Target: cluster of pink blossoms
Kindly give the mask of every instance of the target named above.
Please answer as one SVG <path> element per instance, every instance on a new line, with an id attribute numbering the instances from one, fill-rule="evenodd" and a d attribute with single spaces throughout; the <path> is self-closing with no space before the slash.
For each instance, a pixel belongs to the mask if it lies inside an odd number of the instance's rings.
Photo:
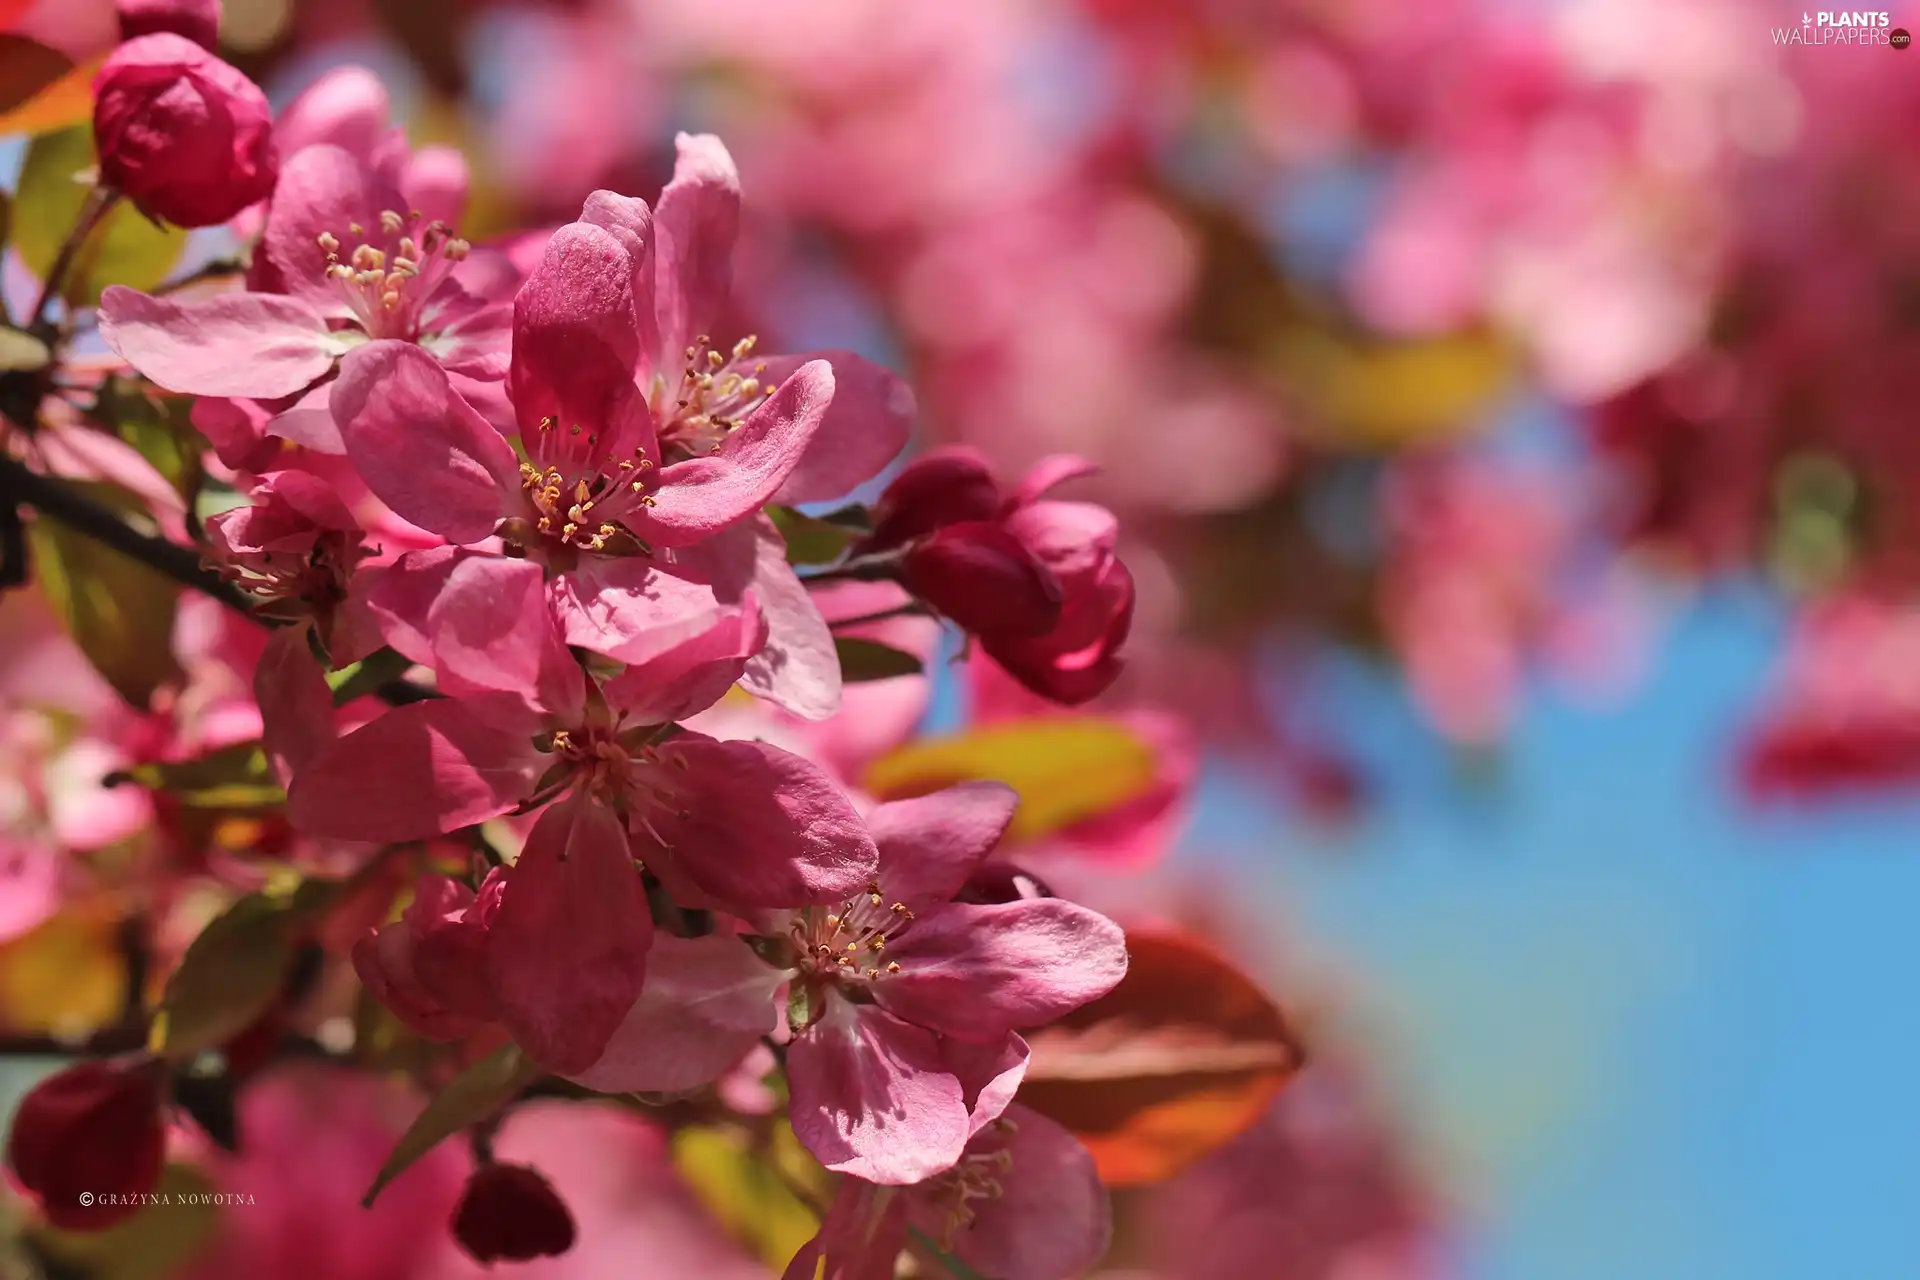
<path id="1" fill-rule="evenodd" d="M 98 89 L 104 179 L 158 217 L 259 231 L 244 289 L 190 297 L 108 288 L 98 309 L 102 337 L 131 368 L 192 407 L 247 502 L 207 522 L 216 565 L 279 624 L 254 676 L 264 740 L 296 834 L 363 855 L 500 821 L 524 843 L 471 880 L 428 873 L 404 912 L 354 945 L 352 962 L 367 990 L 420 1037 L 477 1047 L 509 1038 L 533 1065 L 598 1093 L 682 1094 L 721 1080 L 765 1046 L 783 1067 L 792 1129 L 821 1165 L 845 1176 L 821 1231 L 789 1275 L 888 1276 L 912 1229 L 995 1275 L 1040 1280 L 1084 1271 L 1105 1248 L 1108 1208 L 1090 1156 L 1056 1123 L 1011 1105 L 1029 1059 L 1023 1035 L 1108 992 L 1127 970 L 1127 943 L 1114 922 L 989 864 L 1016 811 L 1012 788 L 978 781 L 875 804 L 803 757 L 756 739 L 717 739 L 681 723 L 729 699 L 761 699 L 799 723 L 832 717 L 842 702 L 842 657 L 814 596 L 829 582 L 890 582 L 895 612 L 944 619 L 1036 696 L 1079 704 L 1114 682 L 1135 599 L 1109 511 L 1048 495 L 1088 469 L 1076 458 L 1050 458 L 1008 490 L 971 453 L 937 452 L 905 466 L 872 511 L 841 507 L 846 551 L 803 579 L 769 510 L 840 501 L 883 472 L 907 444 L 914 398 L 893 374 L 850 353 L 764 354 L 753 336 L 717 340 L 740 213 L 739 177 L 718 138 L 681 135 L 677 169 L 655 203 L 601 190 L 540 245 L 474 246 L 457 233 L 465 172 L 441 153 L 411 153 L 349 93 L 365 73 L 336 72 L 287 112 L 273 147 L 258 90 L 183 34 L 134 38 L 109 63 Z M 336 707 L 324 675 L 387 651 L 431 683 L 431 694 L 379 711 Z M 523 1204 L 543 1181 L 493 1165 L 460 1217 L 481 1224 L 492 1196 Z M 573 1239 L 562 1208 L 530 1249 L 550 1253 Z"/>

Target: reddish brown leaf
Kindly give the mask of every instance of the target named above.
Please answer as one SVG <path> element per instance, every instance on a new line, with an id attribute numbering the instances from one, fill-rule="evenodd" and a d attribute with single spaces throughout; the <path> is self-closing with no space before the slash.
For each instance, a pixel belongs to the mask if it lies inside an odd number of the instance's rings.
<path id="1" fill-rule="evenodd" d="M 1235 1137 L 1255 1122 L 1303 1061 L 1303 1051 L 1277 1005 L 1243 973 L 1199 943 L 1176 933 L 1129 933 L 1129 973 L 1114 991 L 1030 1037 L 1034 1054 L 1019 1100 L 1074 1130 L 1094 1155 L 1104 1180 L 1116 1187 L 1161 1181 Z"/>

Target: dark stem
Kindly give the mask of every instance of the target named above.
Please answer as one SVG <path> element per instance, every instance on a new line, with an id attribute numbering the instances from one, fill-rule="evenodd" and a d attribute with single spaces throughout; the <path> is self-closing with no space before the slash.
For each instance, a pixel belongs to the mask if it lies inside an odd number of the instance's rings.
<path id="1" fill-rule="evenodd" d="M 160 285 L 151 291 L 152 297 L 169 295 L 207 281 L 228 279 L 238 275 L 246 270 L 245 264 L 236 259 L 224 258 L 208 262 L 186 275 Z"/>
<path id="2" fill-rule="evenodd" d="M 73 264 L 87 240 L 120 199 L 120 192 L 109 187 L 95 186 L 89 193 L 72 229 L 59 251 L 48 273 L 28 324 L 30 331 L 45 328 L 46 314 L 54 298 L 58 295 Z"/>
<path id="3" fill-rule="evenodd" d="M 924 616 L 927 611 L 919 602 L 912 602 L 888 609 L 844 619 L 830 620 L 829 625 L 831 629 L 838 629 L 863 625 L 908 616 Z"/>

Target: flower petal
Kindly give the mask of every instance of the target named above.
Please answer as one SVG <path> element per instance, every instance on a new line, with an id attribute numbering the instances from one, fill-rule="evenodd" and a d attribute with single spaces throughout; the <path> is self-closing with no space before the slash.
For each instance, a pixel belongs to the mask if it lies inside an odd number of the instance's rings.
<path id="1" fill-rule="evenodd" d="M 331 410 L 330 400 L 333 383 L 324 381 L 314 386 L 292 406 L 271 418 L 264 428 L 268 435 L 293 442 L 316 452 L 332 455 L 345 454 L 345 448 Z"/>
<path id="2" fill-rule="evenodd" d="M 1126 972 L 1127 955 L 1124 934 L 1118 925 L 1100 914 L 1064 900 L 1048 898 L 989 905 L 955 904 L 922 916 L 889 946 L 887 955 L 902 968 L 874 983 L 875 998 L 886 1008 L 913 1023 L 963 1040 L 985 1041 L 1022 1028 L 1041 1026 L 1110 990 Z"/>
<path id="3" fill-rule="evenodd" d="M 542 259 L 515 298 L 509 387 L 523 438 L 535 463 L 596 462 L 617 447 L 633 447 L 626 439 L 646 414 L 634 380 L 639 356 L 632 289 L 633 262 L 620 239 L 606 228 L 575 222 L 557 230 L 547 244 Z"/>
<path id="4" fill-rule="evenodd" d="M 800 460 L 820 426 L 835 395 L 832 368 L 818 359 L 802 366 L 730 433 L 719 452 L 676 462 L 660 470 L 652 495 L 656 502 L 625 517 L 627 525 L 644 541 L 660 546 L 680 546 L 700 541 L 752 516 L 771 499 Z"/>
<path id="5" fill-rule="evenodd" d="M 952 900 L 966 880 L 1000 842 L 1020 801 L 1013 788 L 995 781 L 968 781 L 921 796 L 881 804 L 868 815 L 868 825 L 878 848 L 883 892 L 921 914 Z"/>
<path id="6" fill-rule="evenodd" d="M 318 312 L 298 299 L 258 293 L 231 293 L 185 302 L 150 296 L 124 286 L 112 286 L 102 294 L 99 312 L 101 335 L 112 349 L 142 374 L 166 390 L 197 395 L 270 399 L 294 395 L 326 375 L 341 351 Z"/>
<path id="7" fill-rule="evenodd" d="M 660 746 L 660 786 L 671 789 L 676 813 L 654 819 L 656 829 L 672 843 L 666 848 L 643 836 L 643 859 L 670 861 L 674 871 L 723 904 L 740 909 L 789 907 L 840 900 L 867 887 L 878 865 L 873 841 L 845 794 L 819 767 L 797 755 L 754 741 L 720 741 L 689 731 Z"/>
<path id="8" fill-rule="evenodd" d="M 385 232 L 380 218 L 382 211 L 407 212 L 407 205 L 399 190 L 361 158 L 335 145 L 318 143 L 291 153 L 283 164 L 273 194 L 260 249 L 270 267 L 270 279 L 294 298 L 303 300 L 327 316 L 350 316 L 345 293 L 327 273 L 330 258 L 318 239 L 324 232 L 339 240 L 345 253 L 364 243 L 394 258 L 400 233 Z"/>
<path id="9" fill-rule="evenodd" d="M 738 606 L 721 602 L 710 587 L 661 570 L 644 560 L 585 557 L 574 569 L 556 576 L 549 585 L 550 599 L 567 642 L 628 663 L 645 663 L 704 635 L 739 611 Z"/>
<path id="10" fill-rule="evenodd" d="M 839 709 L 843 690 L 840 663 L 832 631 L 822 617 L 811 593 L 785 559 L 785 542 L 767 519 L 756 521 L 754 575 L 750 587 L 768 624 L 766 644 L 747 662 L 741 681 L 742 687 L 803 719 L 816 722 L 833 716 Z"/>
<path id="11" fill-rule="evenodd" d="M 955 1234 L 953 1252 L 978 1272 L 1007 1280 L 1053 1280 L 1085 1274 L 1106 1253 L 1112 1229 L 1109 1195 L 1085 1146 L 1057 1122 L 1028 1108 L 1016 1106 L 1006 1116 L 1010 1123 L 977 1140 L 968 1152 L 1006 1160 L 1006 1170 L 998 1176 L 1002 1194 L 977 1204 L 975 1216 Z M 915 1216 L 923 1229 L 942 1230 L 946 1219 L 924 1212 Z"/>
<path id="12" fill-rule="evenodd" d="M 909 384 L 887 368 L 846 350 L 830 350 L 806 354 L 768 357 L 760 377 L 764 385 L 778 385 L 806 362 L 815 358 L 828 360 L 834 375 L 834 398 L 814 439 L 772 500 L 786 505 L 837 500 L 880 473 L 906 446 L 917 406 Z"/>
<path id="13" fill-rule="evenodd" d="M 791 1120 L 796 1136 L 825 1167 L 884 1185 L 907 1185 L 922 1181 L 956 1164 L 970 1136 L 970 1122 L 960 1082 L 947 1070 L 934 1035 L 870 1006 L 858 1007 L 835 997 L 826 1016 L 793 1038 L 787 1054 Z"/>
<path id="14" fill-rule="evenodd" d="M 648 956 L 645 988 L 593 1066 L 569 1077 L 576 1083 L 601 1092 L 676 1092 L 695 1088 L 721 1076 L 778 1024 L 775 996 L 785 976 L 762 961 L 737 938 L 718 934 L 690 940 L 659 933 Z"/>
<path id="15" fill-rule="evenodd" d="M 544 711 L 564 718 L 584 706 L 585 688 L 580 666 L 568 651 L 548 607 L 543 570 L 532 561 L 471 554 L 458 560 L 428 611 L 428 630 L 443 691 L 455 695 L 495 691 L 525 698 Z"/>
<path id="16" fill-rule="evenodd" d="M 503 1024 L 527 1053 L 557 1073 L 583 1072 L 597 1062 L 642 992 L 653 928 L 642 880 L 629 855 L 626 834 L 612 813 L 579 795 L 542 813 L 516 862 L 503 876 L 500 900 L 488 930 L 487 970 L 498 999 Z"/>
<path id="17" fill-rule="evenodd" d="M 354 351 L 344 360 L 331 399 L 347 453 L 372 492 L 404 519 L 458 543 L 473 543 L 489 536 L 505 510 L 505 495 L 518 490 L 518 464 L 511 447 L 452 387 L 443 368 L 418 346 L 398 341 L 376 341 Z"/>
<path id="18" fill-rule="evenodd" d="M 308 646 L 306 627 L 281 627 L 269 638 L 252 680 L 263 723 L 262 744 L 275 774 L 284 784 L 335 742 L 332 692 Z"/>
<path id="19" fill-rule="evenodd" d="M 394 708 L 339 740 L 295 777 L 289 789 L 288 818 L 297 830 L 341 839 L 389 842 L 426 838 L 502 814 L 526 797 L 543 758 L 532 747 L 533 722 L 519 735 L 494 724 L 520 702 L 513 695 L 493 695 L 504 707 L 476 708 L 481 699 L 437 699 Z"/>
<path id="20" fill-rule="evenodd" d="M 659 346 L 655 364 L 657 369 L 679 367 L 684 348 L 712 330 L 730 289 L 732 254 L 738 234 L 741 197 L 738 172 L 724 144 L 716 136 L 680 133 L 676 138 L 677 157 L 673 178 L 663 190 L 655 214 L 655 280 L 654 303 Z"/>
<path id="21" fill-rule="evenodd" d="M 766 643 L 767 626 L 750 594 L 739 608 L 728 611 L 714 625 L 696 637 L 646 661 L 632 665 L 602 686 L 607 702 L 637 724 L 667 724 L 686 719 L 716 704 L 742 676 L 748 659 Z"/>

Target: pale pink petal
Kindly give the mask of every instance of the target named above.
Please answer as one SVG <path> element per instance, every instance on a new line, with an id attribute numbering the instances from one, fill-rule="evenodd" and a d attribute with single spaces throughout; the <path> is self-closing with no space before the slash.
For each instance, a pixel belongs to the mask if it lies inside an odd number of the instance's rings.
<path id="1" fill-rule="evenodd" d="M 1122 929 L 1099 913 L 1063 900 L 1045 898 L 990 905 L 956 904 L 921 916 L 888 946 L 888 956 L 902 967 L 874 982 L 875 996 L 884 1007 L 913 1023 L 962 1039 L 985 1041 L 1018 1029 L 1041 1026 L 1107 992 L 1124 976 L 1128 957 Z"/>
<path id="2" fill-rule="evenodd" d="M 552 715 L 570 719 L 584 707 L 585 687 L 579 664 L 568 651 L 548 607 L 543 570 L 533 561 L 472 554 L 455 563 L 428 613 L 428 630 L 443 691 L 455 695 L 491 691 L 517 695 Z"/>
<path id="3" fill-rule="evenodd" d="M 1009 1035 L 1000 1040 L 975 1043 L 943 1038 L 941 1044 L 944 1060 L 961 1084 L 969 1106 L 971 1131 L 976 1135 L 1004 1113 L 1012 1102 L 1025 1076 L 1030 1060 L 1030 1045 L 1019 1035 Z"/>
<path id="4" fill-rule="evenodd" d="M 285 785 L 336 740 L 331 689 L 309 647 L 307 627 L 281 627 L 270 637 L 252 680 L 263 723 L 263 746 L 276 777 Z"/>
<path id="5" fill-rule="evenodd" d="M 499 904 L 488 925 L 487 970 L 498 999 L 502 1021 L 526 1053 L 562 1075 L 586 1070 L 596 1063 L 642 992 L 653 928 L 641 877 L 629 854 L 626 835 L 613 813 L 579 796 L 543 811 L 513 867 L 504 875 Z"/>
<path id="6" fill-rule="evenodd" d="M 652 495 L 656 502 L 626 517 L 626 523 L 644 541 L 659 546 L 679 546 L 705 539 L 752 516 L 770 500 L 800 460 L 824 418 L 834 397 L 834 374 L 824 360 L 803 365 L 728 435 L 719 452 L 676 462 L 660 470 Z"/>
<path id="7" fill-rule="evenodd" d="M 946 1068 L 934 1035 L 871 1006 L 857 1007 L 835 997 L 827 1014 L 794 1038 L 787 1052 L 791 1123 L 802 1144 L 827 1168 L 885 1185 L 915 1184 L 954 1165 L 970 1137 L 970 1119 L 960 1083 Z"/>
<path id="8" fill-rule="evenodd" d="M 767 626 L 750 594 L 739 608 L 728 613 L 701 635 L 644 662 L 630 665 L 621 674 L 603 684 L 603 693 L 609 705 L 625 713 L 634 724 L 666 724 L 684 720 L 714 705 L 740 679 L 749 658 L 766 643 Z"/>
<path id="9" fill-rule="evenodd" d="M 768 357 L 760 377 L 764 385 L 778 385 L 810 359 L 825 359 L 834 371 L 834 398 L 812 442 L 772 500 L 787 505 L 830 501 L 841 498 L 882 471 L 905 447 L 916 410 L 913 393 L 905 381 L 888 369 L 849 351 L 831 350 L 799 355 Z"/>
<path id="10" fill-rule="evenodd" d="M 1097 464 L 1079 455 L 1057 454 L 1043 458 L 1031 466 L 1009 500 L 1009 507 L 1021 507 L 1037 502 L 1055 487 L 1074 479 L 1097 473 L 1099 469 Z"/>
<path id="11" fill-rule="evenodd" d="M 662 192 L 655 214 L 655 309 L 659 345 L 656 368 L 674 368 L 682 362 L 682 350 L 698 337 L 710 335 L 730 288 L 732 254 L 738 234 L 741 198 L 738 171 L 724 145 L 716 136 L 680 134 L 676 136 L 677 158 L 673 178 Z"/>
<path id="12" fill-rule="evenodd" d="M 628 663 L 645 663 L 700 638 L 739 613 L 739 605 L 720 602 L 711 587 L 663 571 L 646 560 L 584 557 L 574 569 L 556 576 L 548 587 L 554 612 L 567 642 Z"/>
<path id="13" fill-rule="evenodd" d="M 775 996 L 785 976 L 767 965 L 736 937 L 717 934 L 691 940 L 658 933 L 648 956 L 645 988 L 594 1065 L 568 1078 L 587 1088 L 612 1093 L 641 1091 L 672 1093 L 696 1088 L 721 1076 L 778 1024 Z"/>
<path id="14" fill-rule="evenodd" d="M 19 839 L 0 831 L 0 942 L 10 941 L 34 929 L 58 912 L 62 904 L 61 868 L 65 859 L 60 851 L 49 844 Z"/>
<path id="15" fill-rule="evenodd" d="M 339 455 L 347 452 L 332 413 L 330 402 L 333 382 L 327 381 L 315 385 L 292 406 L 271 418 L 264 428 L 267 434 L 324 454 Z"/>
<path id="16" fill-rule="evenodd" d="M 439 221 L 451 227 L 457 226 L 466 208 L 470 179 L 469 168 L 464 154 L 457 148 L 445 146 L 427 146 L 414 151 L 399 175 L 400 190 L 407 206 L 403 213 L 418 211 L 425 222 Z"/>
<path id="17" fill-rule="evenodd" d="M 100 332 L 110 348 L 139 372 L 166 390 L 197 395 L 270 399 L 296 394 L 326 374 L 341 351 L 321 316 L 300 300 L 275 295 L 237 292 L 189 301 L 153 297 L 123 286 L 111 286 L 101 295 Z"/>
<path id="18" fill-rule="evenodd" d="M 274 283 L 328 316 L 344 318 L 351 314 L 343 289 L 327 272 L 330 258 L 318 239 L 323 233 L 336 237 L 344 257 L 363 243 L 395 257 L 401 233 L 385 232 L 379 215 L 386 210 L 406 214 L 406 202 L 394 185 L 374 170 L 367 161 L 331 144 L 316 144 L 299 150 L 284 161 L 276 184 L 259 251 L 269 266 Z"/>
<path id="19" fill-rule="evenodd" d="M 289 157 L 310 145 L 334 145 L 368 161 L 391 130 L 389 97 L 383 82 L 373 72 L 361 66 L 349 65 L 329 70 L 292 100 L 275 123 L 275 139 L 283 157 Z"/>
<path id="20" fill-rule="evenodd" d="M 310 834 L 376 842 L 422 839 L 503 814 L 525 798 L 545 759 L 532 746 L 538 723 L 529 723 L 521 734 L 501 729 L 496 722 L 520 700 L 513 695 L 491 695 L 504 704 L 484 714 L 467 704 L 481 699 L 436 699 L 394 708 L 341 739 L 298 774 L 289 789 L 288 818 L 295 828 Z"/>
<path id="21" fill-rule="evenodd" d="M 519 490 L 518 464 L 511 446 L 453 390 L 443 369 L 425 352 L 411 343 L 381 340 L 357 349 L 344 360 L 331 402 L 349 456 L 372 492 L 404 519 L 458 543 L 473 543 L 490 535 L 505 510 L 506 494 Z"/>
<path id="22" fill-rule="evenodd" d="M 878 859 L 870 835 L 845 795 L 819 767 L 801 757 L 754 741 L 719 741 L 691 732 L 677 735 L 658 748 L 662 765 L 648 783 L 668 794 L 647 819 L 668 844 L 663 849 L 646 835 L 641 857 L 649 861 L 670 861 L 675 871 L 719 902 L 740 909 L 789 907 L 840 900 L 865 888 L 873 879 Z"/>
<path id="23" fill-rule="evenodd" d="M 949 902 L 1004 835 L 1019 802 L 1018 793 L 1001 782 L 968 781 L 921 796 L 881 804 L 869 814 L 868 825 L 879 851 L 881 881 L 888 896 L 923 914 L 935 906 Z"/>
<path id="24" fill-rule="evenodd" d="M 750 585 L 769 629 L 765 645 L 747 663 L 741 681 L 742 687 L 805 720 L 818 721 L 833 716 L 839 709 L 843 690 L 840 663 L 832 632 L 820 614 L 810 592 L 786 560 L 784 540 L 764 516 L 755 522 L 754 574 Z"/>

